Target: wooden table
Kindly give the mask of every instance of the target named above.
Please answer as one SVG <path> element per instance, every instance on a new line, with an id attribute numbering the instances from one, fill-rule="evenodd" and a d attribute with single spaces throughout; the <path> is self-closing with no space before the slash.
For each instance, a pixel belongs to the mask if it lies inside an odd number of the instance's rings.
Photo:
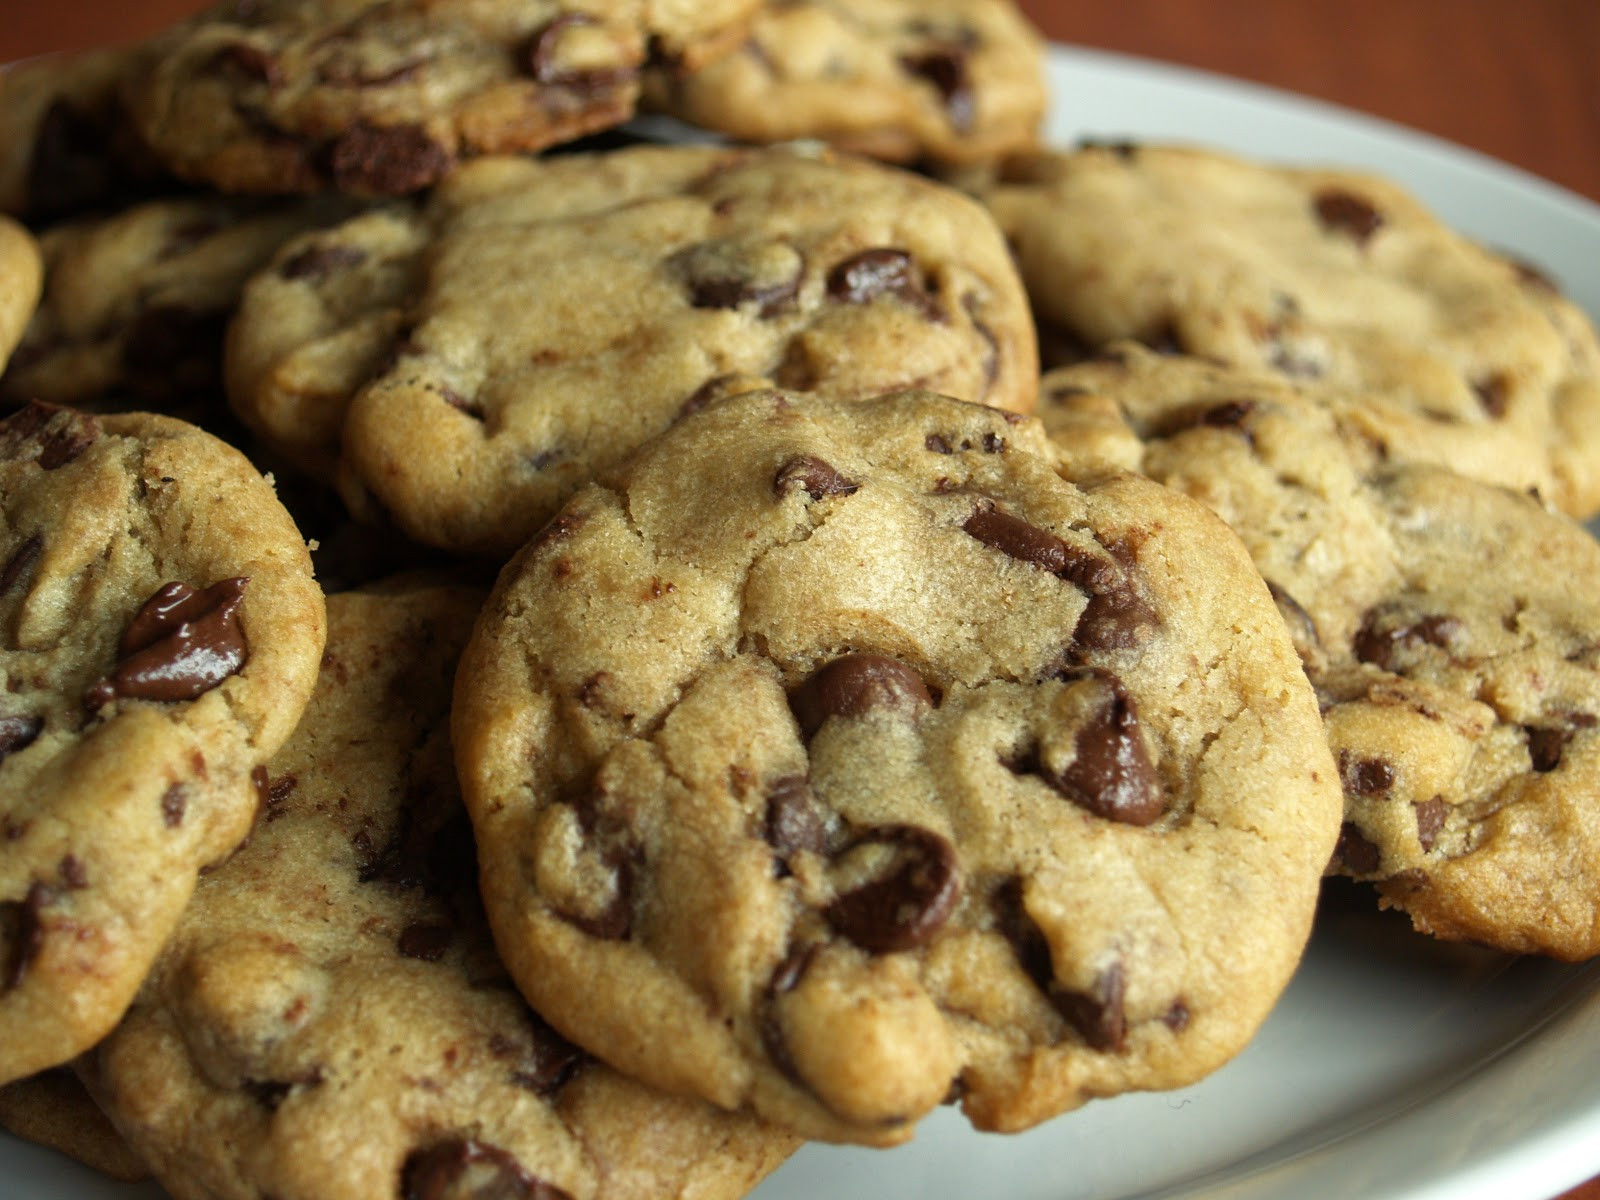
<path id="1" fill-rule="evenodd" d="M 1600 202 L 1600 0 L 1189 0 L 1021 0 L 1022 6 L 1052 39 L 1201 67 L 1286 88 L 1395 120 L 1482 151 Z M 9 4 L 0 28 L 0 60 L 140 36 L 201 5 L 198 0 L 72 0 L 59 3 Z M 1600 1200 L 1600 1176 L 1561 1199 Z"/>

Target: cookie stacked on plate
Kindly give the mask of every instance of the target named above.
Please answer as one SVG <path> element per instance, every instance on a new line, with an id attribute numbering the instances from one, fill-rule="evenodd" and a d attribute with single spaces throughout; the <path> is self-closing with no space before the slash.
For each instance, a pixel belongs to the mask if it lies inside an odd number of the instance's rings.
<path id="1" fill-rule="evenodd" d="M 1600 500 L 1593 444 L 1599 356 L 1590 324 L 1541 277 L 1452 235 L 1390 184 L 1156 147 L 1041 151 L 1042 46 L 1004 0 L 570 5 L 275 0 L 219 6 L 137 47 L 17 67 L 0 81 L 0 353 L 0 674 L 0 1069 L 7 1126 L 63 1144 L 58 1068 L 68 1065 L 142 1164 L 178 1197 L 740 1196 L 807 1138 L 891 1146 L 947 1101 L 985 1130 L 1022 1130 L 1099 1097 L 1193 1082 L 1239 1051 L 1272 1008 L 1305 948 L 1324 872 L 1355 874 L 1435 934 L 1572 958 L 1596 951 L 1593 821 L 1583 797 L 1599 710 L 1585 581 L 1600 563 L 1583 529 L 1504 484 L 1583 515 Z"/>

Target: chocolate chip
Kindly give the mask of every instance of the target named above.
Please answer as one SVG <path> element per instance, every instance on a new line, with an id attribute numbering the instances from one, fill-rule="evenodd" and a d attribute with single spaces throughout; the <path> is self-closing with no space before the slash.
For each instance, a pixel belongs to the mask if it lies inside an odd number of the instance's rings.
<path id="1" fill-rule="evenodd" d="M 1352 649 L 1358 660 L 1375 665 L 1385 670 L 1394 670 L 1399 651 L 1404 647 L 1419 644 L 1431 645 L 1449 652 L 1453 642 L 1465 631 L 1464 623 L 1458 618 L 1447 615 L 1427 615 L 1409 624 L 1388 628 L 1383 628 L 1389 611 L 1375 607 L 1364 616 L 1362 625 L 1352 641 Z"/>
<path id="2" fill-rule="evenodd" d="M 1378 846 L 1367 838 L 1353 822 L 1346 821 L 1342 824 L 1334 852 L 1335 861 L 1342 864 L 1352 873 L 1358 875 L 1369 875 L 1378 871 L 1381 861 L 1381 855 Z"/>
<path id="3" fill-rule="evenodd" d="M 285 280 L 302 280 L 317 282 L 336 272 L 358 266 L 365 262 L 368 256 L 365 250 L 355 246 L 332 244 L 314 244 L 293 254 L 279 266 L 278 275 Z"/>
<path id="4" fill-rule="evenodd" d="M 1525 726 L 1531 764 L 1534 771 L 1540 773 L 1548 773 L 1555 770 L 1561 763 L 1565 747 L 1574 735 L 1571 729 Z"/>
<path id="5" fill-rule="evenodd" d="M 876 710 L 895 710 L 914 717 L 933 703 L 931 694 L 923 678 L 908 665 L 896 659 L 874 654 L 847 654 L 826 663 L 789 694 L 789 702 L 804 737 L 809 740 L 829 717 L 857 718 Z"/>
<path id="6" fill-rule="evenodd" d="M 914 259 L 909 252 L 896 248 L 881 247 L 864 250 L 836 264 L 828 274 L 826 288 L 828 296 L 838 303 L 865 304 L 881 296 L 892 296 L 920 310 L 930 321 L 943 322 L 944 315 L 934 298 L 928 295 L 915 269 Z"/>
<path id="7" fill-rule="evenodd" d="M 1053 574 L 1059 574 L 1067 569 L 1071 550 L 1064 540 L 1000 509 L 990 502 L 978 506 L 963 524 L 963 530 L 979 541 L 1013 558 Z"/>
<path id="8" fill-rule="evenodd" d="M 40 717 L 29 715 L 0 715 L 0 762 L 13 753 L 24 749 L 35 741 L 42 731 L 44 723 Z"/>
<path id="9" fill-rule="evenodd" d="M 802 487 L 812 500 L 819 500 L 828 495 L 849 495 L 858 490 L 859 485 L 846 477 L 830 464 L 818 457 L 810 455 L 801 455 L 788 459 L 778 470 L 773 481 L 773 492 L 780 497 Z"/>
<path id="10" fill-rule="evenodd" d="M 1337 188 L 1328 188 L 1318 193 L 1312 202 L 1318 219 L 1327 229 L 1345 234 L 1361 245 L 1365 245 L 1384 223 L 1383 215 L 1369 200 L 1348 190 Z"/>
<path id="11" fill-rule="evenodd" d="M 248 658 L 248 647 L 237 614 L 249 578 L 239 577 L 221 581 L 199 592 L 181 581 L 165 584 L 137 612 L 124 633 L 120 646 L 121 660 L 112 674 L 89 689 L 86 700 L 94 709 L 118 696 L 167 702 L 191 700 L 207 692 L 241 669 Z"/>
<path id="12" fill-rule="evenodd" d="M 448 1139 L 414 1151 L 408 1156 L 402 1168 L 400 1186 L 402 1200 L 572 1200 L 570 1194 L 533 1176 L 509 1153 L 489 1143 L 466 1137 Z"/>
<path id="13" fill-rule="evenodd" d="M 7 595 L 26 575 L 39 558 L 43 547 L 42 538 L 35 533 L 23 541 L 0 568 L 0 597 Z"/>
<path id="14" fill-rule="evenodd" d="M 407 925 L 402 931 L 397 941 L 397 949 L 402 956 L 427 962 L 436 962 L 443 958 L 453 941 L 454 931 L 449 925 L 434 921 L 419 921 Z"/>
<path id="15" fill-rule="evenodd" d="M 1186 1002 L 1180 998 L 1174 1001 L 1162 1018 L 1164 1023 L 1175 1032 L 1181 1032 L 1187 1028 L 1190 1022 L 1192 1014 Z"/>
<path id="16" fill-rule="evenodd" d="M 1127 1026 L 1125 1007 L 1125 973 L 1121 962 L 1116 962 L 1098 974 L 1090 988 L 1084 991 L 1058 990 L 1052 998 L 1057 1009 L 1092 1048 L 1105 1052 L 1120 1053 L 1125 1049 Z"/>
<path id="17" fill-rule="evenodd" d="M 623 940 L 631 933 L 634 916 L 635 877 L 640 854 L 626 825 L 601 811 L 602 793 L 596 792 L 583 797 L 573 807 L 586 841 L 583 853 L 609 872 L 612 882 L 611 894 L 604 906 L 596 910 L 580 911 L 556 910 L 558 915 L 591 937 L 603 940 Z"/>
<path id="18" fill-rule="evenodd" d="M 1292 640 L 1304 660 L 1308 652 L 1320 646 L 1320 640 L 1314 619 L 1287 590 L 1270 580 L 1266 580 L 1268 590 L 1291 635 Z"/>
<path id="19" fill-rule="evenodd" d="M 164 824 L 169 828 L 175 828 L 181 825 L 186 811 L 187 801 L 187 791 L 183 783 L 173 783 L 164 791 L 160 805 Z"/>
<path id="20" fill-rule="evenodd" d="M 1491 418 L 1500 419 L 1506 415 L 1512 385 L 1509 377 L 1500 372 L 1472 383 L 1474 391 L 1483 409 Z"/>
<path id="21" fill-rule="evenodd" d="M 339 137 L 330 150 L 329 163 L 335 184 L 341 191 L 384 196 L 400 196 L 429 186 L 448 173 L 453 161 L 449 151 L 417 124 L 382 126 L 363 123 L 353 126 Z"/>
<path id="22" fill-rule="evenodd" d="M 793 246 L 777 240 L 712 239 L 689 246 L 673 255 L 667 265 L 686 282 L 692 307 L 700 309 L 733 309 L 752 306 L 760 318 L 770 318 L 789 309 L 798 293 L 805 261 Z"/>
<path id="23" fill-rule="evenodd" d="M 520 55 L 520 68 L 537 82 L 550 87 L 560 87 L 592 95 L 614 88 L 633 79 L 638 72 L 630 64 L 604 67 L 572 68 L 560 64 L 557 48 L 565 31 L 573 27 L 596 24 L 595 20 L 586 14 L 567 12 L 557 17 L 538 30 L 525 45 Z"/>
<path id="24" fill-rule="evenodd" d="M 269 1112 L 275 1112 L 295 1087 L 313 1087 L 321 1084 L 324 1079 L 321 1067 L 314 1067 L 294 1080 L 262 1080 L 247 1078 L 242 1081 L 242 1090 Z"/>
<path id="25" fill-rule="evenodd" d="M 1443 796 L 1435 796 L 1429 800 L 1413 804 L 1416 820 L 1419 843 L 1424 851 L 1431 851 L 1445 823 L 1449 807 Z"/>
<path id="26" fill-rule="evenodd" d="M 818 949 L 818 943 L 802 943 L 791 948 L 783 961 L 777 966 L 767 984 L 760 1012 L 759 1029 L 764 1051 L 775 1067 L 788 1079 L 804 1087 L 804 1082 L 795 1065 L 783 1032 L 777 1001 L 780 997 L 796 988 L 811 964 Z"/>
<path id="27" fill-rule="evenodd" d="M 563 1038 L 536 1014 L 527 1011 L 529 1029 L 526 1041 L 497 1033 L 491 1037 L 489 1049 L 495 1057 L 507 1063 L 510 1080 L 517 1086 L 541 1095 L 551 1094 L 569 1080 L 587 1059 L 586 1054 Z"/>
<path id="28" fill-rule="evenodd" d="M 975 112 L 975 100 L 968 68 L 968 51 L 958 42 L 934 48 L 919 54 L 902 56 L 899 61 L 903 69 L 932 83 L 940 95 L 953 129 L 965 133 L 972 128 Z"/>
<path id="29" fill-rule="evenodd" d="M 1164 797 L 1139 728 L 1136 704 L 1119 679 L 1103 671 L 1082 671 L 1076 686 L 1092 688 L 1098 693 L 1090 716 L 1075 734 L 1073 759 L 1059 770 L 1041 762 L 1040 776 L 1065 797 L 1103 819 L 1141 826 L 1155 822 L 1165 811 Z"/>
<path id="30" fill-rule="evenodd" d="M 924 445 L 928 451 L 944 455 L 948 455 L 954 452 L 952 446 L 945 437 L 937 433 L 930 433 L 925 438 Z"/>
<path id="31" fill-rule="evenodd" d="M 36 462 L 43 471 L 55 470 L 77 459 L 100 435 L 99 423 L 90 416 L 72 409 L 35 401 L 0 422 L 0 457 L 15 459 L 21 458 L 29 447 L 37 447 Z"/>
<path id="32" fill-rule="evenodd" d="M 784 861 L 801 852 L 822 853 L 826 850 L 826 832 L 824 823 L 806 777 L 798 775 L 781 777 L 768 788 L 765 827 L 765 838 Z"/>
<path id="33" fill-rule="evenodd" d="M 1023 880 L 1013 876 L 995 890 L 991 902 L 995 915 L 995 928 L 1011 945 L 1022 970 L 1041 992 L 1050 995 L 1054 989 L 1054 970 L 1048 942 L 1037 924 L 1027 912 L 1023 902 Z"/>
<path id="34" fill-rule="evenodd" d="M 3 964 L 4 972 L 0 976 L 0 994 L 20 986 L 24 980 L 29 967 L 43 949 L 45 932 L 41 911 L 56 901 L 56 891 L 36 880 L 29 887 L 23 900 L 0 903 L 0 949 L 9 944 L 9 955 Z"/>
<path id="35" fill-rule="evenodd" d="M 874 855 L 873 878 L 836 897 L 824 911 L 833 928 L 857 945 L 875 954 L 912 949 L 930 942 L 948 920 L 961 896 L 962 880 L 954 848 L 947 839 L 930 830 L 910 825 L 893 825 L 876 828 L 861 836 L 835 860 L 844 865 L 853 857 Z M 877 847 L 888 847 L 886 856 Z"/>
<path id="36" fill-rule="evenodd" d="M 1338 766 L 1344 791 L 1348 795 L 1361 797 L 1384 793 L 1393 787 L 1396 777 L 1393 766 L 1385 760 L 1377 758 L 1360 758 L 1348 750 L 1341 750 L 1338 757 Z"/>

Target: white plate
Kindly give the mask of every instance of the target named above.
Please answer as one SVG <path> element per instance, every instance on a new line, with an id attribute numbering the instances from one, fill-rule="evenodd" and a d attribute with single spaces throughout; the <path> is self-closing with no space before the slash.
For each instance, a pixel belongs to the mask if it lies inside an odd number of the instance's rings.
<path id="1" fill-rule="evenodd" d="M 1171 1196 L 1217 1200 L 1544 1200 L 1600 1171 L 1600 962 L 1576 967 L 1433 943 L 1411 934 L 1404 921 L 1362 911 L 1327 915 L 1294 982 L 1260 1035 L 1233 1063 L 1189 1090 L 1104 1100 L 1021 1136 L 979 1135 L 948 1109 L 925 1122 L 913 1144 L 890 1152 L 808 1146 L 756 1191 L 754 1200 L 1079 1200 Z M 1593 314 L 1600 314 L 1600 209 L 1556 187 L 1488 159 L 1404 129 L 1287 94 L 1137 60 L 1059 47 L 1052 50 L 1052 141 L 1178 138 L 1220 145 L 1262 158 L 1358 166 L 1399 178 L 1456 227 L 1541 265 Z M 0 1194 L 8 1200 L 157 1200 L 158 1188 L 110 1184 L 49 1152 L 0 1136 Z"/>

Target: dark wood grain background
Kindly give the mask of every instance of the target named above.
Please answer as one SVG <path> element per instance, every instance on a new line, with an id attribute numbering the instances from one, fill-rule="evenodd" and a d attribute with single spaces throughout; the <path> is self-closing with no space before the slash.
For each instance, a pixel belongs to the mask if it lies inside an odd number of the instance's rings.
<path id="1" fill-rule="evenodd" d="M 1231 0 L 1019 0 L 1035 22 L 1051 39 L 1195 66 L 1292 90 L 1403 123 L 1494 156 L 1600 202 L 1600 0 Z M 0 61 L 141 36 L 200 6 L 199 0 L 11 0 L 0 17 Z M 1562 1199 L 1600 1200 L 1600 1177 Z M 1600 1146 L 1596 1146 L 1594 1168 L 1600 1174 Z"/>

